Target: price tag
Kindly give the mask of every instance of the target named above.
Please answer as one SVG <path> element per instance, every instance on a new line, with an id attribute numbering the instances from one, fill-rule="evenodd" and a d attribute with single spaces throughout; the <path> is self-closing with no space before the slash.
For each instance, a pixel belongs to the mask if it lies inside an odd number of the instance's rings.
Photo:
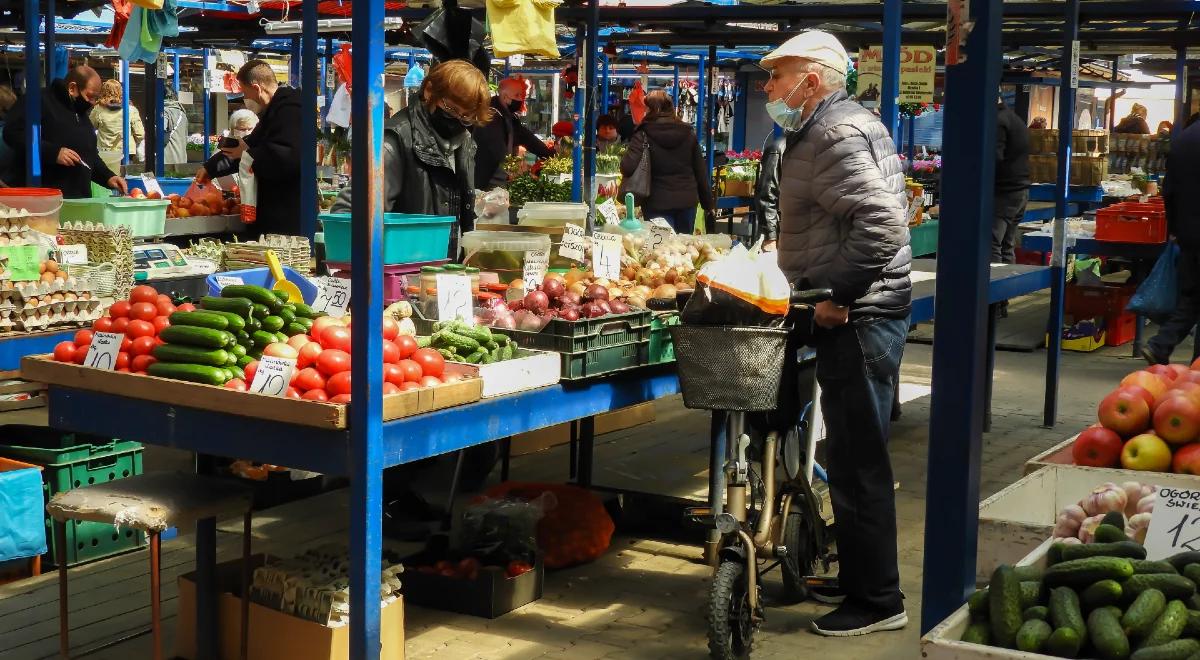
<path id="1" fill-rule="evenodd" d="M 40 268 L 41 264 L 41 247 L 34 245 L 25 245 L 23 246 L 0 246 L 0 256 L 6 256 L 8 261 L 9 280 L 17 281 L 38 281 L 41 276 Z"/>
<path id="2" fill-rule="evenodd" d="M 614 200 L 610 198 L 598 206 L 597 209 L 600 212 L 604 225 L 619 225 L 621 221 L 620 211 Z"/>
<path id="3" fill-rule="evenodd" d="M 462 275 L 436 274 L 438 320 L 446 320 L 459 319 L 470 325 L 474 325 L 474 319 L 470 278 Z"/>
<path id="4" fill-rule="evenodd" d="M 86 354 L 83 366 L 112 371 L 124 337 L 123 333 L 95 332 Z"/>
<path id="5" fill-rule="evenodd" d="M 156 78 L 165 80 L 169 76 L 168 71 L 168 62 L 165 54 L 160 54 L 156 60 L 155 75 Z"/>
<path id="6" fill-rule="evenodd" d="M 1156 486 L 1156 499 L 1154 503 L 1154 510 L 1144 543 L 1147 553 L 1147 559 L 1157 560 L 1185 551 L 1200 550 L 1200 490 L 1161 486 Z"/>
<path id="7" fill-rule="evenodd" d="M 140 175 L 147 194 L 156 193 L 161 196 L 163 196 L 163 192 L 153 173 L 147 172 Z"/>
<path id="8" fill-rule="evenodd" d="M 548 261 L 549 257 L 548 250 L 530 250 L 524 252 L 523 279 L 526 284 L 526 290 L 530 291 L 543 281 L 548 269 Z"/>
<path id="9" fill-rule="evenodd" d="M 272 356 L 265 356 L 259 361 L 255 375 L 250 387 L 250 392 L 272 396 L 285 396 L 297 361 L 292 358 L 284 358 Z"/>
<path id="10" fill-rule="evenodd" d="M 675 233 L 674 229 L 666 219 L 661 217 L 656 217 L 649 221 L 651 226 L 666 230 L 673 234 Z"/>
<path id="11" fill-rule="evenodd" d="M 88 254 L 86 245 L 78 244 L 76 245 L 67 245 L 59 246 L 59 263 L 67 265 L 80 265 L 88 263 Z"/>
<path id="12" fill-rule="evenodd" d="M 194 101 L 193 93 L 190 91 L 177 91 L 177 99 L 181 104 L 186 105 L 192 105 Z"/>
<path id="13" fill-rule="evenodd" d="M 216 275 L 215 280 L 218 286 L 222 289 L 227 286 L 232 285 L 243 285 L 244 283 L 241 277 L 237 276 L 220 275 Z"/>
<path id="14" fill-rule="evenodd" d="M 585 258 L 584 229 L 577 225 L 567 223 L 564 227 L 564 233 L 558 251 L 559 256 L 563 258 L 582 262 Z"/>
<path id="15" fill-rule="evenodd" d="M 318 282 L 318 294 L 312 306 L 314 311 L 323 312 L 338 319 L 345 315 L 350 303 L 350 281 L 342 278 L 334 277 L 327 277 Z"/>
<path id="16" fill-rule="evenodd" d="M 665 229 L 656 225 L 652 225 L 649 229 L 642 250 L 642 256 L 651 254 L 673 237 L 674 233 L 671 229 Z"/>
<path id="17" fill-rule="evenodd" d="M 596 276 L 615 281 L 620 279 L 620 269 L 622 249 L 621 244 L 621 235 L 597 232 L 593 236 L 593 270 Z"/>

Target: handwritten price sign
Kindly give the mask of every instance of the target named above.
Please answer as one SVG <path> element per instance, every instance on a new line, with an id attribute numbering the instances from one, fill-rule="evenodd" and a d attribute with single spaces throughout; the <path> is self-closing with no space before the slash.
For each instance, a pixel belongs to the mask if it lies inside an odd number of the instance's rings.
<path id="1" fill-rule="evenodd" d="M 597 277 L 617 281 L 620 277 L 620 269 L 622 249 L 620 235 L 599 232 L 593 234 L 593 270 Z"/>
<path id="2" fill-rule="evenodd" d="M 222 289 L 227 286 L 234 285 L 243 285 L 244 283 L 243 279 L 239 276 L 216 275 L 215 278 L 217 285 Z"/>
<path id="3" fill-rule="evenodd" d="M 1161 559 L 1183 551 L 1200 551 L 1200 490 L 1182 488 L 1158 486 L 1156 490 L 1156 500 L 1154 504 L 1154 510 L 1144 543 L 1148 559 Z"/>
<path id="4" fill-rule="evenodd" d="M 278 397 L 286 394 L 296 363 L 295 359 L 270 356 L 264 356 L 259 362 L 254 378 L 250 386 L 250 391 L 255 393 Z"/>
<path id="5" fill-rule="evenodd" d="M 438 319 L 443 321 L 455 319 L 459 319 L 470 325 L 474 325 L 474 319 L 470 278 L 462 275 L 436 274 L 438 314 Z"/>
<path id="6" fill-rule="evenodd" d="M 95 332 L 85 357 L 84 366 L 106 370 L 114 369 L 116 358 L 124 337 L 123 333 Z"/>
<path id="7" fill-rule="evenodd" d="M 642 250 L 643 255 L 651 254 L 657 249 L 670 240 L 675 233 L 669 228 L 665 229 L 656 225 L 652 225 L 649 229 Z"/>
<path id="8" fill-rule="evenodd" d="M 314 311 L 326 313 L 331 316 L 338 318 L 344 317 L 350 303 L 350 281 L 345 279 L 336 277 L 326 277 L 319 283 L 318 294 L 312 307 Z"/>
<path id="9" fill-rule="evenodd" d="M 576 261 L 583 261 L 585 257 L 584 229 L 577 225 L 567 223 L 564 227 L 564 233 L 558 251 L 560 257 Z"/>
<path id="10" fill-rule="evenodd" d="M 526 290 L 529 291 L 542 282 L 548 269 L 549 254 L 547 250 L 530 250 L 524 252 L 523 273 L 523 279 L 526 284 Z"/>
<path id="11" fill-rule="evenodd" d="M 598 206 L 597 209 L 600 213 L 604 225 L 619 225 L 621 221 L 620 212 L 614 200 L 610 198 Z"/>

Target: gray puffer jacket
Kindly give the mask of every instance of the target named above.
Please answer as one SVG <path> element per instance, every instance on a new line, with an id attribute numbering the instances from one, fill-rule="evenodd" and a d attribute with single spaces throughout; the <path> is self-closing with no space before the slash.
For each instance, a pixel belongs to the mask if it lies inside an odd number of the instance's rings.
<path id="1" fill-rule="evenodd" d="M 801 128 L 788 134 L 779 183 L 779 264 L 792 283 L 807 288 L 832 288 L 834 303 L 851 306 L 851 316 L 907 317 L 911 307 L 911 253 L 907 223 L 904 175 L 892 141 L 883 124 L 873 113 L 847 98 L 843 91 L 825 98 Z"/>

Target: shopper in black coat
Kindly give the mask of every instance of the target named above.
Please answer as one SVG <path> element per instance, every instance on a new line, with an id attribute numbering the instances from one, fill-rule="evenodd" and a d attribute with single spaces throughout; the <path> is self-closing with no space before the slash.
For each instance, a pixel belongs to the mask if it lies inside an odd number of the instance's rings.
<path id="1" fill-rule="evenodd" d="M 300 147 L 300 136 L 302 129 L 300 92 L 278 84 L 273 71 L 265 61 L 251 59 L 237 73 L 246 106 L 260 116 L 259 122 L 252 132 L 234 146 L 220 148 L 225 159 L 211 159 L 197 174 L 197 180 L 201 181 L 236 173 L 243 153 L 252 157 L 251 170 L 254 174 L 256 218 L 250 229 L 257 234 L 270 233 L 296 235 L 301 234 L 300 162 L 302 158 L 315 158 L 315 154 L 304 154 Z M 312 205 L 317 200 L 307 200 Z"/>
<path id="2" fill-rule="evenodd" d="M 61 190 L 64 198 L 72 199 L 91 197 L 91 182 L 126 194 L 128 190 L 125 180 L 111 171 L 99 157 L 95 130 L 88 116 L 101 94 L 101 77 L 89 66 L 79 66 L 70 70 L 65 79 L 56 79 L 43 91 L 41 99 L 41 134 L 39 144 L 42 186 Z M 11 111 L 4 125 L 3 140 L 14 153 L 10 170 L 3 178 L 12 185 L 24 185 L 27 177 L 26 144 L 30 138 L 26 133 L 24 103 Z"/>
<path id="3" fill-rule="evenodd" d="M 677 233 L 690 234 L 694 231 L 696 205 L 700 205 L 710 217 L 713 211 L 714 202 L 704 161 L 695 131 L 677 117 L 672 101 L 664 91 L 654 91 L 646 96 L 647 115 L 633 135 L 621 163 L 621 174 L 628 179 L 636 170 L 644 150 L 649 149 L 651 182 L 649 199 L 639 200 L 645 219 L 661 217 L 669 221 Z"/>
<path id="4" fill-rule="evenodd" d="M 994 199 L 991 263 L 1015 263 L 1015 240 L 1017 228 L 1024 217 L 1029 197 L 1030 175 L 1029 163 L 1030 147 L 1029 130 L 1022 119 L 1001 100 L 997 106 L 996 158 L 994 181 Z"/>
<path id="5" fill-rule="evenodd" d="M 493 120 L 474 129 L 473 135 L 476 146 L 474 185 L 476 189 L 486 190 L 506 184 L 508 179 L 503 169 L 503 160 L 510 155 L 517 155 L 520 146 L 540 158 L 548 158 L 555 152 L 522 123 L 518 113 L 523 111 L 526 98 L 525 81 L 509 78 L 500 82 L 498 95 L 492 98 L 490 105 L 493 115 Z"/>

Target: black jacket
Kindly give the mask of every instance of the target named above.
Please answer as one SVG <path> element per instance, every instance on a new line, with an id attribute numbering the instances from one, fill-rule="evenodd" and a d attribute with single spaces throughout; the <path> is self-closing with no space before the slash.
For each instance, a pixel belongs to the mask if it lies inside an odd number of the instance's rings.
<path id="1" fill-rule="evenodd" d="M 1195 197 L 1190 187 L 1200 180 L 1200 121 L 1187 127 L 1172 139 L 1166 165 L 1166 175 L 1162 188 L 1169 230 L 1181 247 L 1200 251 L 1200 198 Z"/>
<path id="2" fill-rule="evenodd" d="M 519 146 L 523 146 L 540 158 L 547 158 L 554 154 L 553 150 L 545 145 L 530 129 L 523 125 L 520 119 L 501 105 L 498 97 L 492 97 L 493 119 L 488 123 L 474 129 L 473 134 L 477 148 L 475 164 L 474 186 L 478 189 L 485 190 L 507 183 L 507 175 L 501 170 L 505 157 L 516 153 Z"/>
<path id="3" fill-rule="evenodd" d="M 1149 125 L 1145 119 L 1136 115 L 1130 115 L 1123 118 L 1113 130 L 1113 133 L 1149 135 L 1150 131 Z"/>
<path id="4" fill-rule="evenodd" d="M 779 208 L 779 183 L 782 154 L 786 146 L 786 138 L 781 136 L 777 138 L 772 135 L 767 138 L 763 148 L 758 175 L 755 186 L 755 208 L 759 234 L 768 241 L 778 240 Z"/>
<path id="5" fill-rule="evenodd" d="M 41 133 L 39 146 L 43 187 L 60 189 L 65 199 L 87 198 L 91 196 L 91 181 L 106 187 L 114 174 L 99 157 L 95 130 L 88 117 L 91 108 L 77 110 L 73 105 L 64 80 L 56 79 L 43 91 L 41 101 Z M 11 185 L 25 186 L 27 167 L 25 153 L 26 146 L 25 107 L 22 103 L 15 106 L 9 114 L 4 126 L 3 139 L 14 152 L 12 167 L 3 179 Z M 90 168 L 80 165 L 65 167 L 57 163 L 58 151 L 64 147 L 74 150 Z"/>
<path id="6" fill-rule="evenodd" d="M 636 170 L 644 148 L 650 146 L 651 200 L 640 200 L 644 207 L 657 211 L 674 211 L 694 208 L 698 203 L 706 211 L 712 211 L 714 204 L 704 162 L 695 132 L 690 125 L 668 118 L 643 122 L 633 134 L 621 163 L 621 172 L 626 178 Z"/>
<path id="7" fill-rule="evenodd" d="M 275 233 L 297 235 L 301 232 L 300 215 L 300 158 L 315 158 L 315 154 L 303 154 L 300 145 L 300 133 L 302 129 L 300 92 L 290 87 L 281 86 L 276 91 L 254 130 L 244 138 L 253 161 L 251 167 L 256 185 L 256 222 L 250 226 L 254 233 Z M 237 173 L 239 161 L 229 159 L 218 154 L 203 165 L 212 178 Z"/>
<path id="8" fill-rule="evenodd" d="M 1029 130 L 1022 119 L 1006 105 L 1000 104 L 998 110 L 996 136 L 996 162 L 994 180 L 994 192 L 999 193 L 1015 192 L 1027 189 L 1031 184 L 1029 163 L 1030 147 Z"/>

